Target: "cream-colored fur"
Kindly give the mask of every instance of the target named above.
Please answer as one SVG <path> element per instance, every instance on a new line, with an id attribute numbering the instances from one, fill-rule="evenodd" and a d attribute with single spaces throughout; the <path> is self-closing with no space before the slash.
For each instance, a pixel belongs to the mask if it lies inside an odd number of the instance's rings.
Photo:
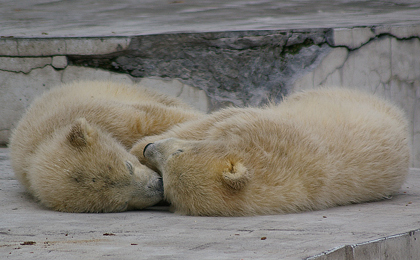
<path id="1" fill-rule="evenodd" d="M 140 138 L 149 135 L 161 133 L 175 124 L 200 117 L 201 113 L 197 112 L 178 100 L 139 87 L 110 82 L 88 81 L 72 83 L 50 90 L 33 102 L 13 132 L 10 143 L 12 166 L 17 177 L 27 190 L 44 205 L 55 210 L 70 212 L 110 212 L 144 208 L 160 201 L 163 195 L 161 179 L 159 175 L 139 163 L 136 158 L 127 151 Z"/>
<path id="2" fill-rule="evenodd" d="M 234 216 L 286 213 L 322 209 L 334 206 L 378 200 L 396 193 L 406 178 L 409 166 L 408 128 L 406 119 L 401 111 L 389 103 L 371 95 L 345 89 L 328 88 L 294 94 L 278 105 L 264 108 L 228 108 L 200 119 L 183 123 L 160 135 L 142 138 L 131 150 L 141 161 L 162 174 L 164 185 L 164 195 L 176 212 L 189 215 Z"/>

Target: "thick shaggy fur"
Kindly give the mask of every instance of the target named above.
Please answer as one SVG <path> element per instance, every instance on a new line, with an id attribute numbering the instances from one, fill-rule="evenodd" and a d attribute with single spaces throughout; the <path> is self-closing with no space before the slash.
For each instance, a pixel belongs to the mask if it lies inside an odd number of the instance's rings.
<path id="1" fill-rule="evenodd" d="M 144 163 L 163 175 L 164 195 L 176 212 L 189 215 L 234 216 L 286 213 L 322 209 L 334 206 L 378 200 L 396 193 L 405 180 L 409 169 L 408 123 L 401 111 L 389 103 L 374 96 L 347 89 L 329 88 L 294 94 L 284 100 L 280 105 L 263 108 L 228 108 L 194 121 L 190 121 L 176 126 L 164 134 L 143 138 L 130 151 Z"/>
<path id="2" fill-rule="evenodd" d="M 109 82 L 93 82 L 77 82 L 52 89 L 34 101 L 18 124 L 12 135 L 10 143 L 12 166 L 16 176 L 29 192 L 43 204 L 51 209 L 68 212 L 112 212 L 143 208 L 159 202 L 163 195 L 162 185 L 160 176 L 138 162 L 137 158 L 127 152 L 138 139 L 148 135 L 161 133 L 176 124 L 199 117 L 201 113 L 197 112 L 178 100 L 139 87 Z"/>

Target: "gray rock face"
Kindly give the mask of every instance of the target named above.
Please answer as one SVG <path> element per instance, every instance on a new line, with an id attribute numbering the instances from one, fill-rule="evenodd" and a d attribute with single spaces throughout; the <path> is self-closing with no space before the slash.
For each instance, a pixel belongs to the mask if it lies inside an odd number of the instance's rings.
<path id="1" fill-rule="evenodd" d="M 213 109 L 231 104 L 239 106 L 248 105 L 261 105 L 270 100 L 277 101 L 287 94 L 292 80 L 298 75 L 304 73 L 318 63 L 331 50 L 326 41 L 329 30 L 323 29 L 300 31 L 260 31 L 170 34 L 141 36 L 132 37 L 130 44 L 126 50 L 110 54 L 100 55 L 68 56 L 71 64 L 105 69 L 129 74 L 134 77 L 147 77 L 176 78 L 181 79 L 184 83 L 204 90 L 209 97 Z"/>

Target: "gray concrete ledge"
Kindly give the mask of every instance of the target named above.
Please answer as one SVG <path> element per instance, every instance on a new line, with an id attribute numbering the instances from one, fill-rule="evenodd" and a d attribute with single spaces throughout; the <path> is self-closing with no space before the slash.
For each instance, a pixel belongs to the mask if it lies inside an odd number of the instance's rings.
<path id="1" fill-rule="evenodd" d="M 317 0 L 316 2 L 308 0 L 298 1 L 283 1 L 267 0 L 263 1 L 223 0 L 203 1 L 165 0 L 155 1 L 149 0 L 137 1 L 127 0 L 113 1 L 105 0 L 100 3 L 94 0 L 57 1 L 43 0 L 3 0 L 0 6 L 2 13 L 0 20 L 2 27 L 1 36 L 26 37 L 56 37 L 91 36 L 97 37 L 108 36 L 124 36 L 187 32 L 237 31 L 315 28 L 346 28 L 358 26 L 388 25 L 399 26 L 411 25 L 420 21 L 420 4 L 417 0 L 379 1 Z"/>
<path id="2" fill-rule="evenodd" d="M 412 169 L 406 182 L 399 193 L 390 200 L 332 208 L 327 210 L 284 215 L 261 216 L 232 218 L 179 216 L 169 212 L 163 207 L 153 207 L 148 210 L 108 214 L 76 214 L 51 211 L 40 206 L 27 194 L 15 179 L 10 166 L 8 150 L 3 148 L 0 153 L 0 254 L 3 259 L 195 259 L 303 259 L 313 256 L 311 260 L 338 259 L 419 259 L 420 197 L 420 169 Z"/>
<path id="3" fill-rule="evenodd" d="M 315 256 L 306 258 L 306 260 L 326 260 L 349 259 L 413 259 L 418 259 L 420 256 L 420 229 L 415 230 L 400 234 L 390 236 L 365 242 L 349 245 L 341 246 Z"/>

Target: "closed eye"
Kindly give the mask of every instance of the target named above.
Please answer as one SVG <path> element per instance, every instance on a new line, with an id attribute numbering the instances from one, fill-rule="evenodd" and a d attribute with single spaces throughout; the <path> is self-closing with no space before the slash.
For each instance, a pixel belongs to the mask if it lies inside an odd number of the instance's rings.
<path id="1" fill-rule="evenodd" d="M 127 161 L 125 162 L 127 169 L 128 169 L 130 174 L 133 175 L 134 175 L 134 169 L 132 164 L 130 163 L 132 162 Z"/>
<path id="2" fill-rule="evenodd" d="M 184 152 L 182 149 L 179 149 L 175 151 L 172 155 L 173 156 L 177 155 Z"/>

